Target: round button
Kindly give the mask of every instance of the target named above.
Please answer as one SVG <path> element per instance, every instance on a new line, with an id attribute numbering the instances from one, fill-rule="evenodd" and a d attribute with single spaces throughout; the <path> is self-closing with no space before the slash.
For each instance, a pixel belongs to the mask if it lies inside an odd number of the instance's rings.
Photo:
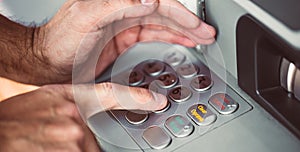
<path id="1" fill-rule="evenodd" d="M 181 76 L 184 78 L 190 78 L 196 75 L 197 75 L 198 71 L 199 71 L 198 67 L 193 65 L 194 64 L 185 64 L 181 65 L 176 68 L 176 72 Z"/>
<path id="2" fill-rule="evenodd" d="M 188 100 L 191 96 L 192 95 L 191 91 L 187 88 L 183 86 L 177 86 L 179 87 L 174 88 L 169 92 L 169 96 L 173 101 L 178 102 L 182 102 Z"/>
<path id="3" fill-rule="evenodd" d="M 167 73 L 167 74 L 160 75 L 160 76 L 156 79 L 160 81 L 156 81 L 159 86 L 163 88 L 169 88 L 174 86 L 178 82 L 178 78 L 176 77 L 177 76 L 171 73 Z"/>
<path id="4" fill-rule="evenodd" d="M 163 62 L 156 60 L 153 60 L 146 62 L 143 68 L 144 68 L 144 70 L 148 75 L 153 76 L 159 75 L 159 74 L 163 72 L 165 68 L 165 64 Z"/>
<path id="5" fill-rule="evenodd" d="M 141 124 L 147 120 L 148 118 L 148 114 L 146 112 L 142 111 L 128 111 L 125 116 L 126 120 L 130 123 L 136 125 Z"/>
<path id="6" fill-rule="evenodd" d="M 183 61 L 184 63 L 185 57 L 186 59 L 185 55 L 184 55 L 181 53 L 177 51 L 172 51 L 174 52 L 169 52 L 165 54 L 164 59 L 165 62 L 172 66 L 176 66 L 182 63 Z"/>
<path id="7" fill-rule="evenodd" d="M 129 85 L 132 86 L 136 86 L 143 82 L 144 78 L 144 75 L 139 71 L 132 71 L 129 76 Z"/>
<path id="8" fill-rule="evenodd" d="M 149 88 L 149 84 L 148 83 L 144 83 L 144 84 L 139 85 L 139 87 L 147 89 Z"/>
<path id="9" fill-rule="evenodd" d="M 205 75 L 200 75 L 196 77 L 191 81 L 191 84 L 192 88 L 196 90 L 197 91 L 203 91 L 207 90 L 211 88 L 213 84 L 213 82 L 210 77 L 209 77 Z"/>

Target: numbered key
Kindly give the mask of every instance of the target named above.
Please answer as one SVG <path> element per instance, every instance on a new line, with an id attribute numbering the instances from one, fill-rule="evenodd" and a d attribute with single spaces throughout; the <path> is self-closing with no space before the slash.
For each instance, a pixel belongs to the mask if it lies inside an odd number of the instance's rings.
<path id="1" fill-rule="evenodd" d="M 165 67 L 165 64 L 163 62 L 156 60 L 152 60 L 150 61 L 149 61 L 145 63 L 143 68 L 146 73 L 151 76 L 156 76 L 160 74 L 164 71 Z"/>
<path id="2" fill-rule="evenodd" d="M 142 72 L 138 71 L 132 71 L 129 76 L 129 85 L 132 86 L 136 86 L 143 82 L 144 80 L 144 76 Z"/>
<path id="3" fill-rule="evenodd" d="M 198 67 L 192 64 L 185 64 L 178 66 L 176 69 L 176 71 L 181 77 L 186 78 L 190 78 L 196 75 L 197 75 L 198 71 L 199 71 Z"/>
<path id="4" fill-rule="evenodd" d="M 160 75 L 157 79 L 156 81 L 159 86 L 163 88 L 170 88 L 177 84 L 178 80 L 178 78 L 176 77 L 177 76 L 171 73 L 167 73 L 167 74 Z"/>
<path id="5" fill-rule="evenodd" d="M 165 54 L 164 59 L 165 62 L 172 66 L 175 66 L 179 65 L 184 62 L 186 57 L 181 53 L 177 51 L 171 51 L 173 52 L 169 52 Z"/>
<path id="6" fill-rule="evenodd" d="M 174 88 L 169 92 L 169 96 L 173 101 L 178 102 L 182 102 L 186 101 L 191 97 L 192 93 L 189 89 L 183 86 L 179 86 Z"/>
<path id="7" fill-rule="evenodd" d="M 211 88 L 213 84 L 213 82 L 209 76 L 203 75 L 198 75 L 200 76 L 196 76 L 191 82 L 191 87 L 197 91 L 203 91 L 207 90 Z"/>

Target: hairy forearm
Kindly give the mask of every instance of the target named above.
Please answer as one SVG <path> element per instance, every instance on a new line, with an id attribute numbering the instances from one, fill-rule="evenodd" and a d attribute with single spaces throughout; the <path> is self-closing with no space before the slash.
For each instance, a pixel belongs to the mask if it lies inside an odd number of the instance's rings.
<path id="1" fill-rule="evenodd" d="M 42 39 L 38 37 L 41 35 L 40 28 L 28 27 L 13 22 L 1 15 L 0 16 L 0 70 L 0 76 L 8 78 L 20 82 L 30 84 L 34 84 L 39 85 L 51 82 L 51 78 L 49 73 L 53 73 L 51 66 L 46 57 L 44 57 L 37 44 L 41 43 Z"/>

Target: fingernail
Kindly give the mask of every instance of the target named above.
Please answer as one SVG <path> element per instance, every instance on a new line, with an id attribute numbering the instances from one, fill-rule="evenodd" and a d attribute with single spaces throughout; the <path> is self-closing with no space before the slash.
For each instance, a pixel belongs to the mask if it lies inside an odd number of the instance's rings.
<path id="1" fill-rule="evenodd" d="M 163 95 L 153 92 L 152 92 L 154 99 L 157 104 L 158 108 L 157 106 L 158 109 L 162 108 L 166 105 L 167 101 L 167 98 Z"/>
<path id="2" fill-rule="evenodd" d="M 155 0 L 141 0 L 141 3 L 144 5 L 152 5 L 157 1 Z"/>

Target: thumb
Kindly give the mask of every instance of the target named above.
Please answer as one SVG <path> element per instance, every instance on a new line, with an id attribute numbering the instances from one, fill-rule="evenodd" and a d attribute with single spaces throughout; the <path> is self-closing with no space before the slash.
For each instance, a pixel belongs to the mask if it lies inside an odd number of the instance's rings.
<path id="1" fill-rule="evenodd" d="M 160 94 L 155 93 L 149 90 L 141 88 L 130 87 L 112 83 L 99 83 L 101 84 L 89 85 L 63 85 L 65 90 L 63 94 L 70 100 L 75 101 L 81 113 L 86 118 L 98 112 L 115 109 L 140 110 L 152 111 L 159 110 L 163 108 L 167 105 L 167 101 L 166 97 Z"/>

